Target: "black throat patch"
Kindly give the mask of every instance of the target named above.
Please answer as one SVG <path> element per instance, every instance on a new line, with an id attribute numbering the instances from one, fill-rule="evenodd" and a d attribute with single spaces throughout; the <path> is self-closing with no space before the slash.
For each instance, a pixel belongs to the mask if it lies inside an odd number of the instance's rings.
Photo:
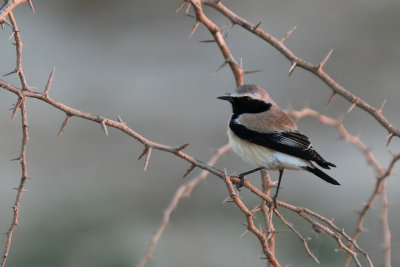
<path id="1" fill-rule="evenodd" d="M 263 101 L 255 99 L 245 96 L 246 97 L 241 97 L 233 98 L 232 102 L 233 113 L 237 116 L 244 113 L 259 113 L 267 111 L 271 109 L 272 105 L 271 103 L 267 103 Z"/>

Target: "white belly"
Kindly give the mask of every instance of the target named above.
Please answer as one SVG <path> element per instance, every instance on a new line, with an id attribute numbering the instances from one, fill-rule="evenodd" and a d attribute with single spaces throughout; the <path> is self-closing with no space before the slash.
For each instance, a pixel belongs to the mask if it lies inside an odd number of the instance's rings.
<path id="1" fill-rule="evenodd" d="M 253 144 L 236 136 L 229 128 L 228 130 L 228 135 L 230 144 L 234 152 L 238 154 L 243 160 L 251 164 L 271 170 L 287 169 L 294 170 L 298 170 L 302 168 L 300 167 L 310 166 L 309 162 L 300 158 L 296 157 L 267 148 L 259 145 Z"/>

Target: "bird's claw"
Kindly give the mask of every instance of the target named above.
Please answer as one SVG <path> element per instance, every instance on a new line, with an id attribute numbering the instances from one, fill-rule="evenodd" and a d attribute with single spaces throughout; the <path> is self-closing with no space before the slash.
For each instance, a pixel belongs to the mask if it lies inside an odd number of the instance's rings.
<path id="1" fill-rule="evenodd" d="M 277 198 L 275 195 L 273 198 L 272 208 L 274 211 L 277 207 Z"/>
<path id="2" fill-rule="evenodd" d="M 241 191 L 240 188 L 244 186 L 244 176 L 239 176 L 237 177 L 241 180 L 239 182 L 235 182 L 237 190 L 240 191 Z"/>

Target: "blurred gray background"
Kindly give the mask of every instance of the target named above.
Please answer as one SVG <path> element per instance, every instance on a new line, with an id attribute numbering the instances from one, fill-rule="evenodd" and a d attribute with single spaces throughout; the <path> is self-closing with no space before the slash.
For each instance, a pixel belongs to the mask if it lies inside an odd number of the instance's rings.
<path id="1" fill-rule="evenodd" d="M 29 85 L 43 90 L 53 66 L 56 71 L 50 95 L 68 106 L 111 118 L 119 115 L 135 130 L 149 139 L 168 145 L 180 145 L 190 142 L 187 152 L 205 162 L 217 149 L 227 142 L 226 127 L 230 112 L 229 104 L 218 101 L 216 97 L 235 88 L 234 80 L 228 67 L 213 75 L 223 59 L 215 44 L 203 44 L 198 41 L 211 38 L 202 25 L 192 38 L 188 39 L 194 20 L 181 14 L 174 14 L 180 1 L 162 1 L 48 0 L 35 2 L 36 14 L 32 14 L 27 4 L 17 7 L 15 14 L 25 44 L 23 62 Z M 200 172 L 195 170 L 185 181 L 182 177 L 189 164 L 165 152 L 154 151 L 147 172 L 143 171 L 144 162 L 136 160 L 143 148 L 138 142 L 111 128 L 107 138 L 98 124 L 74 117 L 61 137 L 56 137 L 65 115 L 46 104 L 30 99 L 28 103 L 30 134 L 28 149 L 28 172 L 30 177 L 21 203 L 20 224 L 15 233 L 8 266 L 135 266 L 144 255 L 152 236 L 160 224 L 164 210 L 178 187 Z M 228 7 L 253 23 L 261 20 L 263 29 L 276 36 L 282 36 L 296 24 L 298 28 L 286 43 L 298 56 L 318 64 L 332 47 L 335 51 L 324 69 L 338 82 L 374 106 L 379 106 L 384 99 L 389 98 L 383 113 L 399 127 L 400 69 L 400 2 L 396 0 L 349 0 L 343 1 L 311 0 L 237 1 L 223 1 Z M 245 217 L 233 204 L 221 204 L 227 195 L 225 186 L 217 177 L 211 177 L 196 188 L 189 199 L 184 199 L 177 208 L 148 266 L 265 266 L 265 261 L 256 257 L 261 254 L 258 240 L 250 234 L 240 238 Z M 352 134 L 358 134 L 385 167 L 391 156 L 385 145 L 387 134 L 371 116 L 357 109 L 349 114 L 345 113 L 350 104 L 338 97 L 329 108 L 325 109 L 331 90 L 312 75 L 298 68 L 290 78 L 286 75 L 291 64 L 272 47 L 238 27 L 234 27 L 226 41 L 236 59 L 242 58 L 245 70 L 264 69 L 261 73 L 245 76 L 245 82 L 260 84 L 283 107 L 291 106 L 297 109 L 308 106 L 336 118 L 343 117 L 345 125 Z M 307 173 L 286 172 L 280 199 L 296 205 L 307 207 L 331 219 L 352 235 L 358 214 L 374 187 L 374 173 L 360 154 L 353 146 L 340 140 L 337 131 L 312 119 L 301 119 L 298 127 L 310 137 L 321 154 L 338 166 L 331 174 L 340 181 L 341 187 L 334 187 Z M 12 94 L 0 89 L 0 179 L 0 232 L 6 232 L 11 221 L 15 190 L 20 178 L 19 162 L 10 162 L 19 154 L 21 138 L 19 115 L 11 122 L 9 109 L 17 98 Z M 330 236 L 316 233 L 304 222 L 282 209 L 282 211 L 310 241 L 310 248 L 321 261 L 321 266 L 341 266 L 345 256 Z M 317 265 L 307 255 L 297 237 L 278 222 L 276 228 L 282 230 L 277 239 L 277 256 L 281 263 L 293 266 L 312 266 Z M 359 244 L 370 253 L 377 267 L 382 265 L 382 234 L 379 219 L 381 208 L 379 200 L 368 215 L 365 226 L 369 231 L 360 235 Z M 393 266 L 400 266 L 400 213 L 399 178 L 395 176 L 388 180 L 388 197 L 391 204 L 389 221 L 393 236 Z M 7 73 L 15 67 L 15 53 L 8 28 L 0 32 L 0 74 Z M 251 167 L 230 152 L 216 166 L 237 174 Z M 249 207 L 257 205 L 260 201 L 243 189 L 242 198 Z M 221 26 L 228 21 L 207 7 L 206 14 Z M 400 151 L 400 142 L 394 138 L 390 148 L 393 152 Z M 5 77 L 6 81 L 20 85 L 15 77 Z M 259 187 L 259 176 L 255 175 L 249 178 Z M 0 248 L 5 247 L 4 235 L 0 240 Z"/>

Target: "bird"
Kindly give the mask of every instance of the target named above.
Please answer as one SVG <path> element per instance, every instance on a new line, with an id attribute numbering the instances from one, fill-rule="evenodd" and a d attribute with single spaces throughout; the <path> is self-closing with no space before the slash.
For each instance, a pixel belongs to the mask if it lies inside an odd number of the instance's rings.
<path id="1" fill-rule="evenodd" d="M 228 126 L 228 132 L 229 142 L 233 151 L 237 154 L 245 161 L 257 167 L 256 168 L 246 172 L 239 174 L 240 182 L 236 184 L 238 191 L 244 184 L 244 177 L 249 174 L 259 171 L 263 169 L 270 170 L 279 170 L 279 176 L 277 188 L 273 200 L 273 208 L 276 209 L 276 202 L 284 170 L 304 170 L 309 172 L 329 183 L 335 185 L 340 185 L 339 182 L 315 166 L 317 165 L 325 169 L 329 169 L 337 165 L 325 160 L 313 147 L 309 137 L 300 132 L 295 122 L 275 103 L 264 89 L 254 84 L 239 85 L 234 92 L 216 98 L 230 102 L 232 106 L 232 113 Z"/>

